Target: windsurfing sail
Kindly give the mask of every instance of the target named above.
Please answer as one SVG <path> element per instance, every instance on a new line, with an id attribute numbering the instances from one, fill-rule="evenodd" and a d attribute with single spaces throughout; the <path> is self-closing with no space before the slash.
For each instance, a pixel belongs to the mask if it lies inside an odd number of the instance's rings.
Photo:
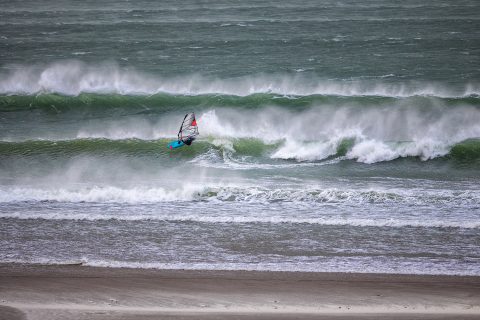
<path id="1" fill-rule="evenodd" d="M 178 134 L 178 140 L 189 144 L 189 142 L 193 141 L 199 134 L 197 123 L 195 118 L 195 114 L 193 112 L 191 113 L 187 113 L 184 118 L 179 131 Z"/>

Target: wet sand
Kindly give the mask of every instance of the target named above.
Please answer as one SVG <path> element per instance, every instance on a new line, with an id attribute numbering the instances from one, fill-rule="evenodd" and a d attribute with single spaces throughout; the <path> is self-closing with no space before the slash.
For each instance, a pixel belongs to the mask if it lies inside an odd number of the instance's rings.
<path id="1" fill-rule="evenodd" d="M 323 273 L 220 271 L 200 271 L 99 268 L 80 266 L 57 266 L 2 264 L 0 268 L 0 319 L 122 319 L 342 319 L 480 319 L 480 277 Z"/>

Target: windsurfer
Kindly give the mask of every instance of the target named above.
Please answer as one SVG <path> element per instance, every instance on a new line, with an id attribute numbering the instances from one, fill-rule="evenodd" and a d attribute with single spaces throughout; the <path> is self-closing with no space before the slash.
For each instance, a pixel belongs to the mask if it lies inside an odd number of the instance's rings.
<path id="1" fill-rule="evenodd" d="M 172 149 L 182 147 L 180 146 L 186 145 L 190 146 L 199 134 L 197 124 L 194 112 L 186 114 L 178 132 L 178 140 L 169 143 L 168 148 Z"/>

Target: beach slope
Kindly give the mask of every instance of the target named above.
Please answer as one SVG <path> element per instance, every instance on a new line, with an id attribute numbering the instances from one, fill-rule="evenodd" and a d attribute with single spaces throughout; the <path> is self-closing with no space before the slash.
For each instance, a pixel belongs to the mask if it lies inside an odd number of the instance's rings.
<path id="1" fill-rule="evenodd" d="M 3 264 L 0 268 L 0 319 L 188 319 L 454 319 L 478 319 L 480 315 L 480 277 L 401 275 L 327 273 L 261 272 L 233 271 L 198 271 L 98 268 L 72 265 L 58 266 Z"/>

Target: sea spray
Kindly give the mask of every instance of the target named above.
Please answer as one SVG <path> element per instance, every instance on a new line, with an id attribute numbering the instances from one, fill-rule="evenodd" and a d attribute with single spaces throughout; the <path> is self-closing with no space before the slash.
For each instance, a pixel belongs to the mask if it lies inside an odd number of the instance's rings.
<path id="1" fill-rule="evenodd" d="M 149 95 L 163 93 L 178 95 L 197 95 L 216 94 L 242 96 L 263 93 L 272 93 L 287 96 L 329 95 L 344 96 L 372 96 L 395 97 L 430 96 L 445 98 L 456 98 L 480 95 L 480 84 L 472 82 L 467 84 L 462 88 L 450 88 L 444 84 L 409 81 L 402 83 L 391 83 L 374 80 L 330 80 L 314 75 L 284 74 L 260 74 L 256 75 L 222 79 L 196 74 L 168 77 L 157 76 L 134 70 L 121 68 L 118 64 L 109 62 L 94 64 L 88 64 L 78 60 L 68 60 L 45 65 L 12 65 L 0 75 L 0 94 L 21 94 L 33 95 L 41 93 L 56 93 L 66 95 L 79 95 L 83 93 L 89 93 L 133 95 Z"/>

